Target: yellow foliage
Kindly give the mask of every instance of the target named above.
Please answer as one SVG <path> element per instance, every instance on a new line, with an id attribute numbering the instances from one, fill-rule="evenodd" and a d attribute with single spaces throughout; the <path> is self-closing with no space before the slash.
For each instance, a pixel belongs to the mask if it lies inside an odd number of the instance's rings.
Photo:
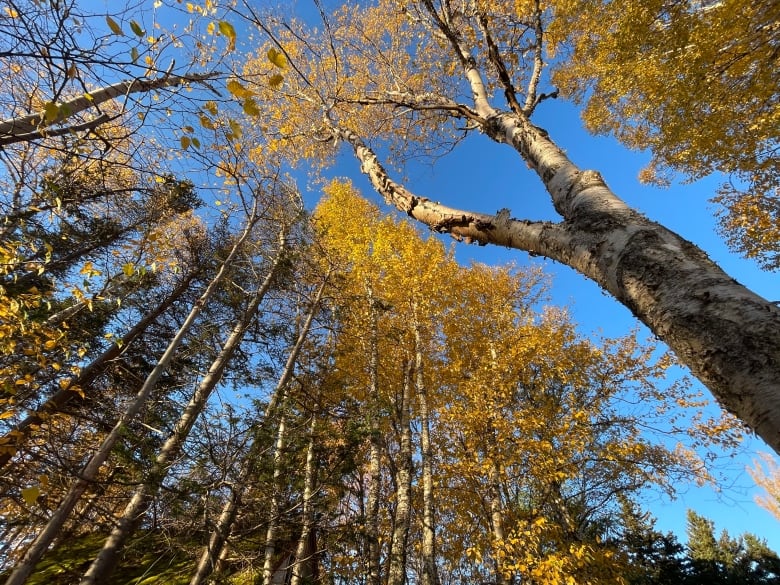
<path id="1" fill-rule="evenodd" d="M 593 132 L 613 134 L 631 148 L 652 150 L 653 159 L 642 179 L 666 182 L 674 171 L 695 179 L 716 171 L 734 174 L 744 189 L 716 199 L 724 208 L 721 226 L 730 245 L 747 256 L 758 258 L 765 267 L 774 269 L 780 266 L 778 223 L 778 160 L 775 155 L 780 117 L 777 88 L 777 42 L 780 4 L 769 0 L 745 3 L 740 0 L 728 0 L 712 3 L 672 2 L 653 0 L 641 2 L 555 2 L 556 17 L 551 26 L 551 36 L 569 41 L 574 49 L 570 59 L 560 61 L 554 79 L 559 88 L 585 104 L 584 121 Z"/>

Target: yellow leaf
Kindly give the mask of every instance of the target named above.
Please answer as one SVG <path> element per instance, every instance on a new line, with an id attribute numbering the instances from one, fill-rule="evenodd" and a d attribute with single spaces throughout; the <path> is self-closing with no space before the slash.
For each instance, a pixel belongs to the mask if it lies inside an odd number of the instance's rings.
<path id="1" fill-rule="evenodd" d="M 20 491 L 25 502 L 29 506 L 33 506 L 36 502 L 40 494 L 40 489 L 36 486 L 25 488 Z"/>
<path id="2" fill-rule="evenodd" d="M 5 6 L 4 9 L 7 15 L 11 18 L 17 18 L 18 16 L 18 12 L 14 9 L 7 6 Z"/>
<path id="3" fill-rule="evenodd" d="M 191 142 L 191 141 L 190 137 L 186 136 L 182 136 L 180 139 L 180 144 L 182 149 L 185 150 L 190 146 Z"/>
<path id="4" fill-rule="evenodd" d="M 228 38 L 228 51 L 231 51 L 235 48 L 236 34 L 234 27 L 229 22 L 225 21 L 219 21 L 219 32 Z"/>
<path id="5" fill-rule="evenodd" d="M 274 48 L 270 48 L 267 54 L 269 61 L 277 67 L 281 69 L 285 69 L 287 65 L 287 62 L 284 54 L 278 51 Z"/>
<path id="6" fill-rule="evenodd" d="M 239 82 L 236 80 L 230 80 L 227 84 L 227 88 L 229 92 L 239 99 L 243 99 L 248 98 L 254 95 L 254 93 L 246 88 Z"/>
<path id="7" fill-rule="evenodd" d="M 50 123 L 56 120 L 59 115 L 60 111 L 58 105 L 53 102 L 47 102 L 44 106 L 44 115 L 46 122 Z"/>
<path id="8" fill-rule="evenodd" d="M 111 31 L 115 34 L 120 36 L 124 34 L 120 25 L 113 19 L 109 16 L 106 16 L 106 22 Z"/>
<path id="9" fill-rule="evenodd" d="M 254 99 L 250 97 L 246 99 L 243 105 L 243 109 L 245 113 L 251 116 L 259 116 L 261 112 L 260 111 Z"/>
<path id="10" fill-rule="evenodd" d="M 133 263 L 125 263 L 122 268 L 124 274 L 129 277 L 133 275 L 135 271 L 135 267 Z"/>
<path id="11" fill-rule="evenodd" d="M 212 131 L 215 127 L 214 124 L 211 119 L 204 115 L 199 116 L 201 126 L 202 126 L 207 129 L 212 129 Z"/>
<path id="12" fill-rule="evenodd" d="M 14 413 L 13 411 L 5 411 L 7 412 L 0 413 L 0 420 L 2 419 L 6 419 L 11 417 L 15 414 Z"/>
<path id="13" fill-rule="evenodd" d="M 282 75 L 277 73 L 273 75 L 269 78 L 269 85 L 274 89 L 278 89 L 282 85 L 284 78 Z"/>

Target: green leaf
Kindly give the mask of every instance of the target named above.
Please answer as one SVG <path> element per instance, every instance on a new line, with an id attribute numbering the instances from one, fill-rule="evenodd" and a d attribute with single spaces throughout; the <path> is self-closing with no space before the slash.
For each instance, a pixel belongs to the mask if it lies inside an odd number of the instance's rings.
<path id="1" fill-rule="evenodd" d="M 142 38 L 145 34 L 145 32 L 137 22 L 133 20 L 130 21 L 130 26 L 133 33 Z"/>
<path id="2" fill-rule="evenodd" d="M 132 47 L 134 48 L 131 48 L 131 58 L 132 62 L 136 62 L 139 56 L 139 53 L 136 47 Z"/>
<path id="3" fill-rule="evenodd" d="M 274 48 L 272 48 L 267 52 L 268 59 L 272 63 L 277 67 L 281 69 L 286 69 L 287 63 L 285 56 Z"/>
<path id="4" fill-rule="evenodd" d="M 235 47 L 236 37 L 236 33 L 234 28 L 232 24 L 226 21 L 219 21 L 219 32 L 228 38 L 228 51 L 232 51 Z"/>
<path id="5" fill-rule="evenodd" d="M 282 84 L 284 79 L 283 75 L 277 73 L 273 75 L 269 78 L 269 85 L 274 89 L 278 89 Z"/>
<path id="6" fill-rule="evenodd" d="M 115 34 L 120 36 L 124 35 L 121 26 L 113 19 L 109 16 L 106 16 L 106 22 L 110 30 Z"/>
<path id="7" fill-rule="evenodd" d="M 36 502 L 40 494 L 40 489 L 36 486 L 21 489 L 21 494 L 25 502 L 29 506 L 33 506 Z"/>
<path id="8" fill-rule="evenodd" d="M 201 145 L 201 144 L 198 138 L 194 137 L 191 140 L 192 145 L 197 149 L 199 149 Z"/>

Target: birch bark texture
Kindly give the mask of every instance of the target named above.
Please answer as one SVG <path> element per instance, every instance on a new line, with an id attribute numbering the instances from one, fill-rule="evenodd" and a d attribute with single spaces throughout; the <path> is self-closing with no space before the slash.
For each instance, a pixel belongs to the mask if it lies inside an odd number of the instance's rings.
<path id="1" fill-rule="evenodd" d="M 437 232 L 446 233 L 462 242 L 505 246 L 560 261 L 595 282 L 629 310 L 674 351 L 678 358 L 708 387 L 721 405 L 744 422 L 774 450 L 780 453 L 780 307 L 739 284 L 691 242 L 631 208 L 611 190 L 597 170 L 579 168 L 544 129 L 530 121 L 535 110 L 558 92 L 541 93 L 546 36 L 542 21 L 549 17 L 538 2 L 528 2 L 529 20 L 522 22 L 508 2 L 492 10 L 478 3 L 469 3 L 466 11 L 453 5 L 422 0 L 406 5 L 399 15 L 390 1 L 366 13 L 366 18 L 383 18 L 387 29 L 394 27 L 384 46 L 378 32 L 362 55 L 387 76 L 366 74 L 368 81 L 339 86 L 329 95 L 325 81 L 319 94 L 306 93 L 318 79 L 347 79 L 338 68 L 354 48 L 340 47 L 335 36 L 325 40 L 326 52 L 338 54 L 333 71 L 324 71 L 321 61 L 302 73 L 299 93 L 318 105 L 320 125 L 314 136 L 321 142 L 330 136 L 332 145 L 349 144 L 376 192 L 389 204 Z M 453 208 L 416 193 L 390 177 L 372 145 L 402 145 L 421 140 L 454 122 L 466 132 L 479 131 L 496 143 L 514 149 L 543 184 L 561 221 L 531 221 L 514 217 L 509 209 L 486 213 Z M 526 28 L 531 58 L 523 70 L 506 43 L 508 20 Z M 382 67 L 390 55 L 400 55 L 408 69 Z M 424 61 L 416 60 L 420 42 L 429 50 Z M 348 30 L 346 19 L 338 23 Z"/>

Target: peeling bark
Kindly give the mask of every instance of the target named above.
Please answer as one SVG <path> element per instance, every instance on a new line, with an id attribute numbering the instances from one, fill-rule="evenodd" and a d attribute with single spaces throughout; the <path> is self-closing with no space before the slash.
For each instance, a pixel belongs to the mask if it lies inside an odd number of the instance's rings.
<path id="1" fill-rule="evenodd" d="M 578 169 L 543 131 L 519 116 L 507 113 L 492 117 L 484 127 L 490 138 L 514 147 L 541 177 L 563 222 L 532 222 L 511 218 L 508 209 L 493 215 L 453 209 L 412 193 L 391 179 L 373 151 L 354 133 L 342 128 L 333 128 L 334 135 L 350 143 L 372 185 L 386 202 L 436 231 L 450 234 L 458 240 L 510 247 L 559 261 L 593 280 L 625 306 L 659 338 L 667 344 L 696 377 L 704 383 L 723 407 L 741 419 L 774 450 L 780 454 L 780 307 L 750 291 L 720 269 L 701 249 L 673 232 L 633 210 L 610 190 L 597 171 Z"/>

